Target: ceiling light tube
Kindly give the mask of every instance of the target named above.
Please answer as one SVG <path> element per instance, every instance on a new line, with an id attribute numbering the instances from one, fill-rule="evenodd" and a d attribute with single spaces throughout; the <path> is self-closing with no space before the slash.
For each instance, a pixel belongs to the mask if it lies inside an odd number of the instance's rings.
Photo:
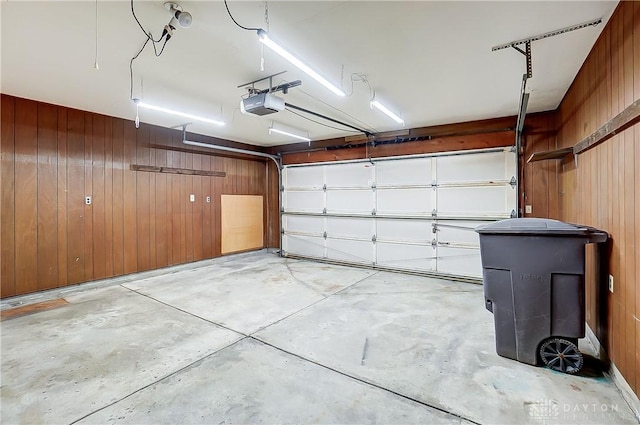
<path id="1" fill-rule="evenodd" d="M 403 119 L 402 119 L 397 115 L 391 111 L 385 106 L 375 99 L 370 102 L 370 107 L 374 107 L 381 111 L 398 123 L 403 125 L 405 124 Z"/>
<path id="2" fill-rule="evenodd" d="M 185 118 L 199 121 L 220 126 L 224 126 L 225 124 L 223 121 L 211 119 L 170 109 L 149 104 L 136 99 L 133 101 L 140 107 L 161 112 L 178 116 Z"/>
<path id="3" fill-rule="evenodd" d="M 295 66 L 317 81 L 336 95 L 342 97 L 346 95 L 344 91 L 332 84 L 327 80 L 301 61 L 271 39 L 266 31 L 260 29 L 258 31 L 258 35 L 261 42 Z"/>
<path id="4" fill-rule="evenodd" d="M 269 128 L 269 134 L 276 133 L 295 138 L 301 140 L 309 142 L 311 141 L 311 139 L 302 135 L 296 134 L 290 130 L 287 130 L 276 128 L 272 126 L 272 127 Z"/>

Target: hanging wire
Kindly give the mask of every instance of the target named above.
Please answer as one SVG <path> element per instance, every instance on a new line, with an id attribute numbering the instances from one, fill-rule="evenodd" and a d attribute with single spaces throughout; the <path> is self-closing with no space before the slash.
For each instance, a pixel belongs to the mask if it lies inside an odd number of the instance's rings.
<path id="1" fill-rule="evenodd" d="M 264 12 L 265 27 L 267 28 L 267 32 L 269 32 L 269 19 L 268 2 L 266 1 L 264 2 L 264 6 L 265 14 Z M 260 69 L 263 73 L 265 69 L 264 48 L 264 44 L 260 43 L 261 52 Z"/>
<path id="2" fill-rule="evenodd" d="M 99 48 L 98 41 L 98 0 L 96 0 L 95 3 L 95 54 L 94 65 L 94 69 L 99 70 L 98 57 Z"/>
<path id="3" fill-rule="evenodd" d="M 231 13 L 228 5 L 227 0 L 223 0 L 228 14 L 231 19 L 235 24 L 237 26 L 242 29 L 250 31 L 256 31 L 260 30 L 260 28 L 250 27 L 246 27 L 238 23 L 235 19 Z"/>
<path id="4" fill-rule="evenodd" d="M 142 52 L 150 40 L 147 38 L 142 46 L 135 56 L 131 58 L 130 63 L 130 97 L 132 101 L 134 99 L 133 94 L 133 64 L 134 60 L 138 58 L 138 57 Z"/>
<path id="5" fill-rule="evenodd" d="M 134 78 L 133 73 L 133 63 L 140 55 L 146 47 L 150 40 L 153 46 L 155 56 L 160 57 L 164 52 L 166 45 L 170 38 L 170 35 L 165 31 L 160 38 L 156 40 L 152 37 L 152 33 L 145 30 L 135 13 L 134 4 L 134 0 L 131 0 L 130 3 L 132 15 L 145 35 L 146 39 L 139 51 L 130 59 L 130 96 L 132 100 L 134 99 L 133 94 L 133 82 Z M 96 68 L 97 66 L 97 0 L 96 1 Z M 164 41 L 159 51 L 157 44 L 161 42 L 164 38 Z"/>
<path id="6" fill-rule="evenodd" d="M 131 10 L 132 14 L 138 25 L 147 38 L 153 42 L 155 45 L 155 43 L 159 43 L 162 39 L 164 35 L 162 36 L 157 40 L 153 39 L 153 38 L 150 32 L 148 34 L 137 17 L 135 13 L 134 6 L 134 0 L 130 1 Z"/>

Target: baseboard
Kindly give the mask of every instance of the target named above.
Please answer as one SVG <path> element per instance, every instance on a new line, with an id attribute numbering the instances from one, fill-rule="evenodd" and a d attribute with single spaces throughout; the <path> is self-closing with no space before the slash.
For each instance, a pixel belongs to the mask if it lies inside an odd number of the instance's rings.
<path id="1" fill-rule="evenodd" d="M 615 364 L 611 363 L 609 371 L 607 374 L 608 376 L 614 383 L 620 391 L 623 397 L 628 404 L 632 410 L 638 421 L 640 422 L 640 401 L 638 397 L 634 392 L 620 372 L 616 367 Z"/>
<path id="2" fill-rule="evenodd" d="M 623 397 L 630 407 L 639 422 L 640 422 L 640 401 L 638 397 L 617 368 L 614 363 L 609 361 L 606 351 L 588 324 L 587 323 L 585 336 L 589 343 L 591 344 L 595 351 L 596 357 L 600 360 L 609 362 L 610 367 L 608 372 L 606 374 L 609 379 L 614 383 L 621 393 Z"/>
<path id="3" fill-rule="evenodd" d="M 588 324 L 586 326 L 586 338 L 591 345 L 594 349 L 595 355 L 596 358 L 602 361 L 606 361 L 608 359 L 607 354 L 604 348 Z"/>

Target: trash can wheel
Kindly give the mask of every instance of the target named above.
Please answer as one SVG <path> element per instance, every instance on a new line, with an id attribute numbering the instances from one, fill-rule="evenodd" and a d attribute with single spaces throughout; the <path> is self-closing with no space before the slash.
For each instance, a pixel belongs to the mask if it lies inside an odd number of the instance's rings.
<path id="1" fill-rule="evenodd" d="M 575 374 L 583 367 L 583 357 L 576 345 L 572 342 L 562 338 L 551 338 L 542 343 L 540 349 L 540 356 L 545 366 L 553 370 L 569 374 Z"/>

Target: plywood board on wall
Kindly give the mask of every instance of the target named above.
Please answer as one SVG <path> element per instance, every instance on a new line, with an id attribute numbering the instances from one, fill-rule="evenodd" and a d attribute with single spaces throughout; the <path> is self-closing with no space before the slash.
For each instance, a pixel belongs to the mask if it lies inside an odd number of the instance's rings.
<path id="1" fill-rule="evenodd" d="M 263 196 L 251 195 L 221 195 L 222 237 L 222 254 L 264 248 L 263 215 Z"/>

